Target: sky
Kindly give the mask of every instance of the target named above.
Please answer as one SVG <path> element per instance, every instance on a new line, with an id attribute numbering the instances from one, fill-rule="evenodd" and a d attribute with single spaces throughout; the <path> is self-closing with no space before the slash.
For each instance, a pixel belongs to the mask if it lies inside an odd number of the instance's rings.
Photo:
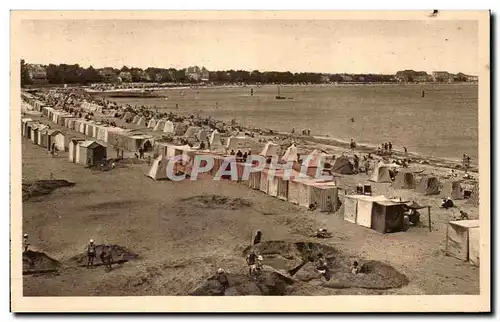
<path id="1" fill-rule="evenodd" d="M 478 75 L 478 23 L 473 20 L 428 20 L 419 21 L 359 20 L 135 20 L 23 20 L 18 36 L 22 42 L 21 55 L 28 63 L 58 63 L 78 64 L 85 67 L 138 67 L 183 68 L 196 65 L 205 67 L 209 70 L 241 69 L 246 70 L 335 73 L 368 73 L 395 74 L 398 70 L 411 69 L 431 72 L 435 70 L 466 73 L 472 75 Z"/>

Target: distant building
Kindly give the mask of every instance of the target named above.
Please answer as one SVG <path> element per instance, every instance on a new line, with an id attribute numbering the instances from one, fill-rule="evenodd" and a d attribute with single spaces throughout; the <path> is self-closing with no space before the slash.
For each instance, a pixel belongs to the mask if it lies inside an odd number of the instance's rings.
<path id="1" fill-rule="evenodd" d="M 341 75 L 343 81 L 346 82 L 352 82 L 354 78 L 353 77 L 352 75 L 342 74 L 344 75 Z"/>
<path id="2" fill-rule="evenodd" d="M 448 83 L 453 82 L 453 74 L 452 76 L 449 72 L 443 71 L 433 71 L 432 73 L 432 77 L 434 82 Z"/>
<path id="3" fill-rule="evenodd" d="M 424 71 L 404 70 L 402 71 L 398 71 L 395 76 L 396 80 L 399 82 L 428 82 L 432 81 L 432 76 L 428 74 Z"/>
<path id="4" fill-rule="evenodd" d="M 28 74 L 31 81 L 34 84 L 40 85 L 41 84 L 46 84 L 48 83 L 47 74 L 46 68 L 44 66 L 35 64 L 28 64 L 27 67 Z"/>
<path id="5" fill-rule="evenodd" d="M 478 82 L 478 76 L 467 75 L 466 77 L 466 81 L 469 82 Z"/>
<path id="6" fill-rule="evenodd" d="M 123 82 L 132 82 L 132 74 L 129 72 L 120 72 L 118 76 L 121 80 Z"/>
<path id="7" fill-rule="evenodd" d="M 118 76 L 115 70 L 111 67 L 106 67 L 99 70 L 99 73 L 102 77 L 104 82 L 107 83 L 114 83 L 118 82 Z"/>
<path id="8" fill-rule="evenodd" d="M 204 67 L 201 68 L 197 66 L 191 66 L 193 67 L 188 67 L 186 71 L 186 75 L 189 79 L 197 81 L 209 81 L 209 71 Z"/>

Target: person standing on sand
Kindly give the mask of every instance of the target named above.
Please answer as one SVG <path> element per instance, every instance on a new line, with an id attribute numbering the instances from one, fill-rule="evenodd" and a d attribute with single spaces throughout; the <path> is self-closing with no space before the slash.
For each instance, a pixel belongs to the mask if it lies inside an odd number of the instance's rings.
<path id="1" fill-rule="evenodd" d="M 257 255 L 256 255 L 254 250 L 251 250 L 246 260 L 249 267 L 249 275 L 252 276 L 253 276 L 256 270 L 256 267 Z"/>
<path id="2" fill-rule="evenodd" d="M 28 236 L 29 235 L 25 233 L 23 236 L 23 244 L 24 252 L 27 252 L 29 247 Z"/>
<path id="3" fill-rule="evenodd" d="M 388 142 L 388 147 L 390 152 L 392 152 L 392 143 L 390 142 Z"/>
<path id="4" fill-rule="evenodd" d="M 89 243 L 86 247 L 88 260 L 87 263 L 87 268 L 93 268 L 94 264 L 94 260 L 96 256 L 96 247 L 93 239 L 90 239 Z"/>
<path id="5" fill-rule="evenodd" d="M 217 274 L 216 278 L 223 288 L 226 289 L 229 287 L 229 283 L 227 275 L 224 270 L 225 269 L 220 268 L 217 270 Z"/>

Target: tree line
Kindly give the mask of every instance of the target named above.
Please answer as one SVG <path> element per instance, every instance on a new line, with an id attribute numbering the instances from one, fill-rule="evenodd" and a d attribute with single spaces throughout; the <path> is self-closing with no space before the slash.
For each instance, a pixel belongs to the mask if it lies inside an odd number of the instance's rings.
<path id="1" fill-rule="evenodd" d="M 240 70 L 227 70 L 225 71 L 213 71 L 208 73 L 208 81 L 214 83 L 276 84 L 287 84 L 308 83 L 317 84 L 331 82 L 395 82 L 394 75 L 368 74 L 332 74 L 310 73 L 300 73 L 269 71 L 261 72 L 257 70 L 250 71 Z M 105 76 L 92 66 L 84 68 L 76 64 L 71 65 L 65 64 L 50 64 L 45 66 L 47 83 L 52 84 L 78 84 L 87 85 L 93 83 L 102 83 L 108 81 Z M 150 67 L 145 69 L 124 66 L 120 69 L 112 68 L 106 68 L 107 74 L 117 76 L 122 72 L 130 73 L 131 78 L 126 81 L 135 82 L 155 82 L 166 83 L 170 82 L 183 83 L 199 83 L 200 80 L 193 79 L 187 74 L 187 69 L 163 68 Z M 32 81 L 29 75 L 28 66 L 22 59 L 21 64 L 21 85 L 30 85 Z"/>

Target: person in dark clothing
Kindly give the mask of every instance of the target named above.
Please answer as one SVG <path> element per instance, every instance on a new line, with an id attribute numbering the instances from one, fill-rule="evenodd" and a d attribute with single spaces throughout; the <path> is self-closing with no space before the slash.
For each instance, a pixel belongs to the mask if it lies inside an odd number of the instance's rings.
<path id="1" fill-rule="evenodd" d="M 243 154 L 241 150 L 238 150 L 236 154 L 236 158 L 239 159 L 241 159 L 243 156 Z"/>
<path id="2" fill-rule="evenodd" d="M 392 151 L 392 143 L 390 142 L 389 141 L 388 146 L 389 151 Z"/>
<path id="3" fill-rule="evenodd" d="M 253 250 L 252 249 L 247 257 L 247 263 L 249 267 L 249 275 L 252 276 L 253 276 L 256 270 L 256 266 L 257 256 Z"/>
<path id="4" fill-rule="evenodd" d="M 205 148 L 205 143 L 202 141 L 200 144 L 200 150 L 204 150 Z"/>
<path id="5" fill-rule="evenodd" d="M 404 149 L 404 153 L 407 154 L 408 153 L 407 148 L 408 147 L 403 147 Z"/>
<path id="6" fill-rule="evenodd" d="M 141 148 L 139 148 L 139 158 L 142 159 L 144 158 L 144 150 L 141 146 Z"/>
<path id="7" fill-rule="evenodd" d="M 450 197 L 443 199 L 443 201 L 441 205 L 441 208 L 448 209 L 454 207 L 454 204 Z"/>
<path id="8" fill-rule="evenodd" d="M 384 150 L 386 153 L 388 150 L 388 144 L 386 143 L 383 144 Z"/>
<path id="9" fill-rule="evenodd" d="M 261 231 L 257 231 L 255 237 L 254 236 L 254 240 L 253 244 L 256 245 L 260 243 L 261 241 L 262 236 L 262 232 Z"/>
<path id="10" fill-rule="evenodd" d="M 316 269 L 320 274 L 323 277 L 328 281 L 330 278 L 330 276 L 327 262 L 322 253 L 317 254 Z"/>
<path id="11" fill-rule="evenodd" d="M 246 162 L 248 155 L 246 151 L 245 153 L 244 151 L 243 155 L 242 159 L 243 157 L 243 162 Z"/>
<path id="12" fill-rule="evenodd" d="M 217 275 L 216 278 L 223 288 L 226 289 L 229 287 L 229 281 L 227 275 L 223 269 L 221 268 L 220 267 L 217 271 Z"/>
<path id="13" fill-rule="evenodd" d="M 87 268 L 93 268 L 94 264 L 94 260 L 96 256 L 96 247 L 93 239 L 90 239 L 89 243 L 86 248 L 87 252 L 88 261 L 87 262 Z"/>
<path id="14" fill-rule="evenodd" d="M 235 151 L 233 150 L 231 150 L 230 155 L 235 155 Z"/>

